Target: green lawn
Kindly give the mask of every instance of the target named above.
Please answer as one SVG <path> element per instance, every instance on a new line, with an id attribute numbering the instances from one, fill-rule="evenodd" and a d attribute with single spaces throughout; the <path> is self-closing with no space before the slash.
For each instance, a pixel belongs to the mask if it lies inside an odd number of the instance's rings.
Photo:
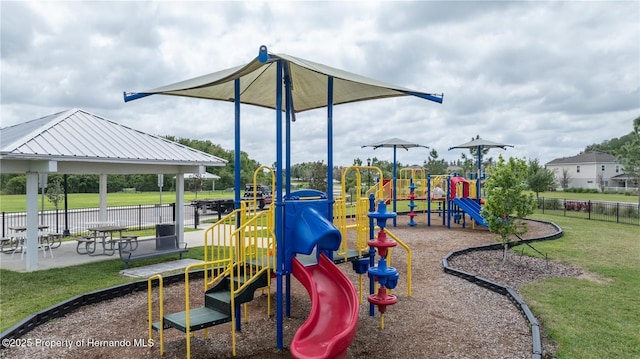
<path id="1" fill-rule="evenodd" d="M 637 226 L 576 219 L 546 215 L 535 215 L 535 218 L 551 221 L 562 227 L 565 234 L 561 239 L 533 244 L 536 249 L 548 254 L 550 259 L 579 266 L 588 272 L 585 278 L 552 278 L 529 284 L 521 289 L 525 300 L 541 322 L 551 341 L 558 344 L 557 358 L 640 358 L 640 231 Z M 533 251 L 525 247 L 525 253 Z"/>
<path id="2" fill-rule="evenodd" d="M 136 281 L 141 279 L 121 276 L 119 272 L 123 267 L 122 260 L 117 259 L 95 262 L 69 267 L 22 273 L 5 270 L 0 270 L 0 332 L 4 331 L 29 315 L 78 295 L 130 282 Z M 131 263 L 130 267 L 144 266 L 165 261 L 169 258 L 175 259 L 176 255 L 139 261 Z M 183 254 L 183 258 L 203 259 L 203 247 L 190 248 L 188 253 Z"/>
<path id="3" fill-rule="evenodd" d="M 160 203 L 160 192 L 136 192 L 134 193 L 122 192 L 107 193 L 107 206 L 120 206 L 144 204 L 156 204 Z M 99 207 L 99 194 L 95 193 L 74 193 L 68 195 L 68 209 L 95 208 Z M 0 195 L 0 212 L 21 212 L 26 211 L 26 195 Z M 234 198 L 234 192 L 218 191 L 205 191 L 196 193 L 190 192 L 185 192 L 185 202 L 189 202 L 195 199 L 228 198 Z M 162 192 L 162 203 L 171 203 L 175 202 L 175 192 Z M 44 202 L 44 206 L 45 210 L 52 210 L 56 208 L 45 197 Z M 42 199 L 40 195 L 38 197 L 38 208 L 41 209 L 42 203 Z M 62 208 L 63 204 L 59 206 Z"/>

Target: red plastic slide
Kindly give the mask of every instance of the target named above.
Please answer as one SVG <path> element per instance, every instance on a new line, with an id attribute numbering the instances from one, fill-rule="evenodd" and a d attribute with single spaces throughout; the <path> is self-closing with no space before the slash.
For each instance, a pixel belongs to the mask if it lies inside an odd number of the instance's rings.
<path id="1" fill-rule="evenodd" d="M 294 358 L 302 359 L 321 358 L 345 358 L 347 349 L 355 337 L 359 312 L 359 305 L 358 296 L 354 286 L 342 271 L 331 261 L 321 253 L 318 264 L 306 267 L 295 258 L 293 260 L 293 274 L 305 287 L 310 295 L 311 303 L 311 310 L 307 319 L 295 334 L 291 344 L 291 353 Z"/>

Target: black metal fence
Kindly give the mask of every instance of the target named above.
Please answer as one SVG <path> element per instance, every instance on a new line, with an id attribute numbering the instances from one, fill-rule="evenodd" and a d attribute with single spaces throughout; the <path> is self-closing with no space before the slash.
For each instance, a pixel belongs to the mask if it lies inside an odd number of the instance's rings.
<path id="1" fill-rule="evenodd" d="M 154 229 L 156 224 L 175 222 L 175 203 L 167 204 L 119 206 L 107 207 L 107 222 L 111 224 L 123 225 L 131 230 Z M 39 225 L 48 226 L 48 230 L 64 234 L 66 229 L 70 236 L 82 235 L 89 227 L 104 223 L 100 221 L 98 208 L 68 210 L 65 215 L 65 210 L 48 210 L 39 212 Z M 1 234 L 4 238 L 14 227 L 26 226 L 26 212 L 2 212 Z M 197 213 L 196 208 L 190 204 L 184 204 L 185 226 L 192 225 L 196 226 L 204 213 Z"/>
<path id="2" fill-rule="evenodd" d="M 591 201 L 550 198 L 539 197 L 537 201 L 537 209 L 546 214 L 586 219 L 636 225 L 640 225 L 640 205 L 635 203 L 596 201 Z"/>

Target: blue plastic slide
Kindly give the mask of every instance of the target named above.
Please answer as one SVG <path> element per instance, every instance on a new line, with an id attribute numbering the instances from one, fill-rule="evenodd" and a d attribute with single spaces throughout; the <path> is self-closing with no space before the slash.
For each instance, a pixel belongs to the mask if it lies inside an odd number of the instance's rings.
<path id="1" fill-rule="evenodd" d="M 478 225 L 487 226 L 489 225 L 485 220 L 481 214 L 481 206 L 477 202 L 470 198 L 454 198 L 453 203 L 459 207 L 473 219 Z"/>

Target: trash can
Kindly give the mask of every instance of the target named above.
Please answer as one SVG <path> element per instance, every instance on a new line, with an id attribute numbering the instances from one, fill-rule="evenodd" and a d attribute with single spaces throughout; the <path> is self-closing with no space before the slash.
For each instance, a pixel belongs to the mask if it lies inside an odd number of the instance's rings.
<path id="1" fill-rule="evenodd" d="M 175 235 L 175 224 L 157 224 L 156 227 L 156 237 L 168 236 Z"/>
<path id="2" fill-rule="evenodd" d="M 161 250 L 171 248 L 175 248 L 176 244 L 174 238 L 164 238 L 170 236 L 175 236 L 175 224 L 156 224 L 156 250 Z"/>

